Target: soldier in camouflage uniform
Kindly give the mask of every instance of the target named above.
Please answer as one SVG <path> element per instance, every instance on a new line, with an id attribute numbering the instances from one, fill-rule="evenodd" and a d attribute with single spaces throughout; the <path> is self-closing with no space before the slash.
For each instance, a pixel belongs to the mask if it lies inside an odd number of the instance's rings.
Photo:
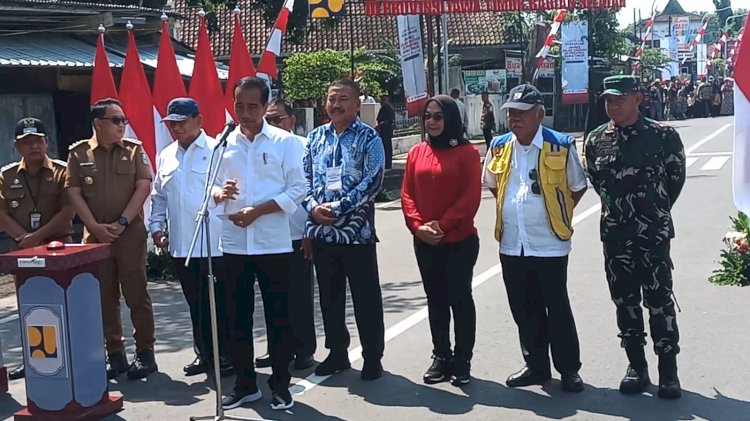
<path id="1" fill-rule="evenodd" d="M 672 293 L 670 242 L 675 233 L 670 211 L 684 185 L 686 170 L 684 150 L 680 137 L 674 129 L 643 117 L 637 111 L 643 95 L 638 91 L 638 79 L 631 76 L 613 76 L 605 79 L 603 93 L 610 122 L 599 127 L 590 133 L 585 144 L 585 159 L 587 172 L 594 188 L 601 198 L 601 239 L 603 243 L 606 273 L 612 300 L 616 305 L 621 344 L 625 349 L 630 363 L 619 390 L 624 394 L 639 393 L 650 383 L 644 349 L 646 343 L 641 298 L 650 315 L 650 325 L 655 351 L 659 358 L 659 398 L 674 399 L 682 395 L 677 373 L 676 356 L 679 351 L 679 336 Z"/>

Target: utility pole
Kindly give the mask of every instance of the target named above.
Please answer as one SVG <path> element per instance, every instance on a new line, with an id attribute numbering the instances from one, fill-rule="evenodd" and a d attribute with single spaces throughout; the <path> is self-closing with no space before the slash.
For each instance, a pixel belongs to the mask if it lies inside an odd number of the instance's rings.
<path id="1" fill-rule="evenodd" d="M 447 0 L 444 4 L 445 10 L 442 16 L 443 40 L 443 70 L 445 91 L 446 95 L 450 93 L 449 76 L 449 53 L 448 46 L 449 48 L 448 27 L 448 16 L 447 11 L 448 7 Z"/>

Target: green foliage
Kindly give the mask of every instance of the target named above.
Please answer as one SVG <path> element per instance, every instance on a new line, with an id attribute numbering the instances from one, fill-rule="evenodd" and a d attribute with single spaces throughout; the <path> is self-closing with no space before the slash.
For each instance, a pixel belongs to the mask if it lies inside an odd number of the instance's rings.
<path id="1" fill-rule="evenodd" d="M 173 263 L 168 253 L 158 249 L 154 251 L 149 251 L 147 257 L 147 278 L 152 281 L 171 281 L 177 279 L 174 269 Z"/>
<path id="2" fill-rule="evenodd" d="M 383 52 L 375 53 L 368 52 L 365 48 L 361 48 L 355 51 L 354 55 L 356 79 L 360 84 L 362 88 L 366 87 L 373 97 L 378 98 L 381 94 L 386 93 L 390 94 L 397 90 L 403 82 L 402 79 L 399 50 L 389 42 Z"/>
<path id="3" fill-rule="evenodd" d="M 714 73 L 723 74 L 726 68 L 726 64 L 724 59 L 720 58 L 717 58 L 710 60 L 710 63 L 711 69 Z"/>
<path id="4" fill-rule="evenodd" d="M 643 53 L 641 57 L 642 67 L 645 68 L 660 68 L 671 62 L 670 57 L 663 52 L 660 48 L 655 48 L 645 47 Z"/>
<path id="5" fill-rule="evenodd" d="M 750 235 L 750 222 L 746 214 L 739 212 L 736 218 L 730 217 L 732 227 L 734 231 L 726 234 L 723 240 L 726 246 L 721 252 L 721 267 L 713 271 L 713 273 L 709 278 L 709 282 L 721 285 L 730 285 L 743 286 L 750 285 L 750 252 L 748 243 L 748 239 Z"/>
<path id="6" fill-rule="evenodd" d="M 578 10 L 565 16 L 565 22 L 580 20 L 588 20 L 593 23 L 591 31 L 590 49 L 594 56 L 610 60 L 617 59 L 622 55 L 627 53 L 627 48 L 626 35 L 624 31 L 619 29 L 619 23 L 617 19 L 617 14 L 621 9 L 605 9 L 601 10 Z"/>

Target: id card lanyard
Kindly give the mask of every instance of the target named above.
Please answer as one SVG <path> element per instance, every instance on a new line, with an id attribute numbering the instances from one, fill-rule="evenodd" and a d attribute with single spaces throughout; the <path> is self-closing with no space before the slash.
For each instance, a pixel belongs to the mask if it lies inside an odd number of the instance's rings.
<path id="1" fill-rule="evenodd" d="M 43 177 L 41 170 L 37 177 L 37 185 L 36 189 L 37 193 L 35 195 L 29 182 L 26 172 L 24 170 L 23 175 L 25 183 L 34 206 L 33 211 L 29 215 L 29 226 L 31 231 L 35 231 L 39 229 L 41 225 L 42 214 L 38 210 L 38 201 L 40 193 L 41 185 L 41 181 Z"/>
<path id="2" fill-rule="evenodd" d="M 335 141 L 333 151 L 332 166 L 326 167 L 326 191 L 341 191 L 343 187 L 342 182 L 342 157 L 340 153 L 340 137 L 334 133 Z M 337 163 L 337 156 L 339 157 L 338 164 Z"/>

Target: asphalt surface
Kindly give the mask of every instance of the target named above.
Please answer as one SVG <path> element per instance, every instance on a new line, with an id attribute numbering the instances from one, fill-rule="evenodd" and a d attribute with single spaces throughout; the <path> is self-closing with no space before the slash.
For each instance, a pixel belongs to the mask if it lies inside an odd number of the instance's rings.
<path id="1" fill-rule="evenodd" d="M 471 384 L 460 389 L 446 383 L 428 386 L 420 380 L 430 361 L 431 345 L 425 307 L 425 299 L 411 245 L 398 202 L 380 203 L 376 219 L 380 244 L 378 248 L 386 327 L 385 375 L 380 380 L 366 383 L 359 380 L 361 364 L 351 302 L 348 308 L 352 345 L 353 369 L 324 380 L 311 376 L 312 370 L 293 372 L 296 404 L 290 411 L 279 413 L 268 408 L 270 394 L 265 384 L 270 369 L 260 369 L 258 382 L 265 398 L 227 414 L 281 420 L 508 420 L 750 420 L 750 381 L 748 377 L 750 338 L 746 327 L 750 317 L 750 289 L 714 286 L 706 281 L 717 262 L 729 216 L 735 214 L 731 193 L 732 118 L 719 118 L 675 122 L 689 156 L 688 182 L 674 209 L 678 237 L 672 244 L 676 296 L 682 309 L 677 318 L 682 337 L 679 364 L 684 394 L 681 400 L 665 402 L 657 398 L 655 386 L 641 396 L 621 396 L 616 390 L 627 363 L 618 339 L 613 305 L 609 299 L 598 232 L 598 197 L 590 190 L 577 207 L 568 286 L 580 338 L 583 366 L 580 372 L 587 386 L 583 393 L 572 395 L 560 391 L 559 375 L 545 385 L 511 390 L 504 385 L 505 378 L 523 365 L 516 328 L 512 320 L 498 264 L 497 245 L 492 236 L 494 216 L 492 198 L 486 191 L 476 222 L 481 238 L 481 251 L 475 270 L 474 291 L 478 316 L 478 329 Z M 180 368 L 194 358 L 187 309 L 178 284 L 152 284 L 151 289 L 157 321 L 157 360 L 161 370 L 144 381 L 111 381 L 110 390 L 125 396 L 125 410 L 105 420 L 183 420 L 194 415 L 206 415 L 214 412 L 214 396 L 204 376 L 185 377 Z M 13 318 L 14 298 L 0 299 L 0 335 L 7 365 L 12 366 L 20 360 L 18 322 Z M 24 381 L 12 381 L 9 394 L 0 395 L 0 419 L 7 419 L 25 404 Z M 260 309 L 256 310 L 256 356 L 266 352 Z M 326 356 L 320 312 L 315 316 L 318 329 L 318 362 Z M 652 380 L 657 381 L 656 357 L 649 351 Z M 232 377 L 222 383 L 230 388 Z"/>

